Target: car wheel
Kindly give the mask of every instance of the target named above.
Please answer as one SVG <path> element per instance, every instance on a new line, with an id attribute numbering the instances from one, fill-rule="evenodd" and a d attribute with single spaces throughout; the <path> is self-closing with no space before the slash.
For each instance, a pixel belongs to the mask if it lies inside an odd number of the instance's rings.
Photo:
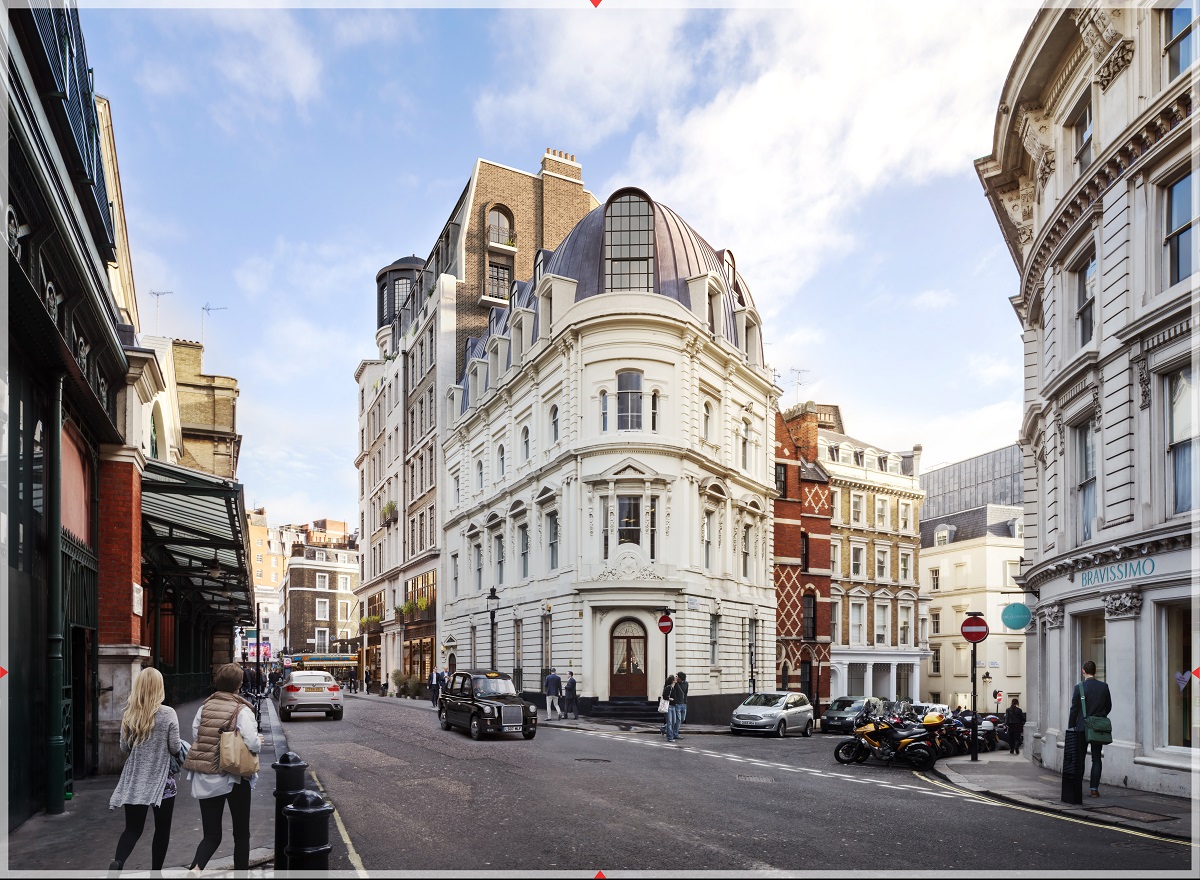
<path id="1" fill-rule="evenodd" d="M 810 718 L 807 722 L 802 732 L 802 735 L 807 738 L 812 736 L 814 725 L 813 720 Z"/>
<path id="2" fill-rule="evenodd" d="M 282 721 L 290 721 L 292 714 L 290 710 L 285 709 L 281 709 L 280 713 Z"/>
<path id="3" fill-rule="evenodd" d="M 483 729 L 478 715 L 473 715 L 470 720 L 469 733 L 473 740 L 480 740 L 483 735 Z"/>
<path id="4" fill-rule="evenodd" d="M 774 731 L 775 738 L 783 738 L 786 736 L 787 728 L 786 720 L 781 719 Z"/>
<path id="5" fill-rule="evenodd" d="M 332 716 L 333 720 L 338 721 L 342 720 L 344 709 L 338 709 L 333 712 Z"/>
<path id="6" fill-rule="evenodd" d="M 440 727 L 443 731 L 447 731 L 451 729 L 451 725 L 448 719 L 446 710 L 443 707 L 438 714 Z"/>
<path id="7" fill-rule="evenodd" d="M 526 729 L 522 731 L 523 738 L 527 740 L 531 740 L 535 737 L 536 733 L 536 728 L 532 728 L 530 729 Z"/>

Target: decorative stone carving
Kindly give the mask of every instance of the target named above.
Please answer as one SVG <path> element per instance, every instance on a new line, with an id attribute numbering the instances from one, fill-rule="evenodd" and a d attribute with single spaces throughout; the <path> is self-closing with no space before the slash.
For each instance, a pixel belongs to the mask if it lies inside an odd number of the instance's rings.
<path id="1" fill-rule="evenodd" d="M 1131 618 L 1140 616 L 1142 601 L 1141 592 L 1137 590 L 1106 594 L 1104 600 L 1106 619 Z"/>
<path id="2" fill-rule="evenodd" d="M 1136 370 L 1138 383 L 1140 388 L 1140 409 L 1149 409 L 1151 400 L 1150 379 L 1146 357 L 1143 354 L 1134 358 L 1132 362 Z"/>
<path id="3" fill-rule="evenodd" d="M 1060 457 L 1065 457 L 1066 447 L 1065 435 L 1061 413 L 1055 412 L 1054 421 L 1056 437 L 1057 452 Z"/>
<path id="4" fill-rule="evenodd" d="M 1121 72 L 1127 68 L 1133 59 L 1134 51 L 1134 45 L 1132 40 L 1120 40 L 1112 49 L 1097 69 L 1097 78 L 1101 86 L 1102 90 L 1106 90 L 1111 83 Z"/>
<path id="5" fill-rule="evenodd" d="M 1093 429 L 1095 433 L 1099 433 L 1101 429 L 1103 418 L 1103 411 L 1100 396 L 1100 392 L 1098 388 L 1093 388 L 1092 392 L 1094 416 L 1094 425 Z"/>
<path id="6" fill-rule="evenodd" d="M 664 531 L 665 537 L 669 537 L 670 533 L 671 517 L 671 487 L 668 485 L 666 489 L 665 510 L 665 516 Z"/>
<path id="7" fill-rule="evenodd" d="M 1053 628 L 1061 628 L 1064 623 L 1064 613 L 1063 606 L 1059 603 L 1054 603 L 1041 609 L 1042 616 L 1048 627 Z"/>
<path id="8" fill-rule="evenodd" d="M 587 494 L 587 506 L 588 512 L 589 536 L 594 536 L 594 522 L 595 506 L 593 500 L 593 494 L 589 487 Z"/>
<path id="9" fill-rule="evenodd" d="M 89 344 L 82 334 L 76 331 L 75 358 L 82 372 L 86 376 L 88 372 L 88 359 L 90 348 Z"/>
<path id="10" fill-rule="evenodd" d="M 1041 190 L 1055 166 L 1054 151 L 1052 147 L 1051 120 L 1040 104 L 1024 102 L 1018 108 L 1015 120 L 1015 126 L 1023 145 L 1030 156 L 1037 183 L 1035 195 L 1040 195 Z"/>
<path id="11" fill-rule="evenodd" d="M 44 296 L 44 305 L 53 323 L 57 326 L 58 320 L 58 308 L 63 298 L 58 294 L 53 281 L 47 281 Z"/>

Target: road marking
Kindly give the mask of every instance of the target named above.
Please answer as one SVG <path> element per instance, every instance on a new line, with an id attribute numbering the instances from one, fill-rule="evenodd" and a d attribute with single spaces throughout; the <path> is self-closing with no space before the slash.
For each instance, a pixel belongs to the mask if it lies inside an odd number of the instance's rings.
<path id="1" fill-rule="evenodd" d="M 916 792 L 932 797 L 975 800 L 986 805 L 987 801 L 967 791 L 954 789 L 953 793 L 933 790 L 927 787 L 900 784 L 888 781 L 853 776 L 843 773 L 804 767 L 797 767 L 777 762 L 767 762 L 757 759 L 696 747 L 672 747 L 669 743 L 633 737 L 626 734 L 614 734 L 595 731 L 574 730 L 570 732 L 632 744 L 661 748 L 670 748 L 674 751 L 685 751 L 698 755 L 736 763 L 748 764 L 760 768 L 793 772 L 804 772 L 824 777 L 863 784 Z"/>
<path id="2" fill-rule="evenodd" d="M 366 878 L 368 875 L 360 857 L 355 849 L 345 826 L 336 807 L 333 805 L 333 815 L 340 834 L 347 848 L 349 861 L 355 869 L 360 877 Z M 320 793 L 324 796 L 325 791 L 315 772 L 310 769 L 309 772 Z M 326 797 L 326 801 L 332 805 L 332 801 Z"/>

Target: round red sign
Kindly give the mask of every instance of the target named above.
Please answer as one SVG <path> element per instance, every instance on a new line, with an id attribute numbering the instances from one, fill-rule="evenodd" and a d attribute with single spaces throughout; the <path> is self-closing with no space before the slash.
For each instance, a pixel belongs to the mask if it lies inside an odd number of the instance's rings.
<path id="1" fill-rule="evenodd" d="M 986 639 L 990 631 L 987 622 L 981 617 L 968 617 L 961 626 L 961 635 L 969 642 L 975 643 L 980 642 Z"/>
<path id="2" fill-rule="evenodd" d="M 658 625 L 661 632 L 668 635 L 673 629 L 673 620 L 669 615 L 663 614 L 658 621 Z"/>

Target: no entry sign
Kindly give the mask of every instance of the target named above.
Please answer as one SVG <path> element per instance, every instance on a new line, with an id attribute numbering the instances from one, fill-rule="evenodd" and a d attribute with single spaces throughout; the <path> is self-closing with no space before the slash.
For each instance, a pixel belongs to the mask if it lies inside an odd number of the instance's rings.
<path id="1" fill-rule="evenodd" d="M 986 639 L 990 631 L 987 622 L 981 617 L 968 617 L 961 626 L 961 635 L 969 642 L 976 643 L 981 642 Z"/>
<path id="2" fill-rule="evenodd" d="M 669 615 L 663 614 L 658 620 L 658 626 L 661 632 L 668 635 L 673 629 L 673 620 Z"/>

